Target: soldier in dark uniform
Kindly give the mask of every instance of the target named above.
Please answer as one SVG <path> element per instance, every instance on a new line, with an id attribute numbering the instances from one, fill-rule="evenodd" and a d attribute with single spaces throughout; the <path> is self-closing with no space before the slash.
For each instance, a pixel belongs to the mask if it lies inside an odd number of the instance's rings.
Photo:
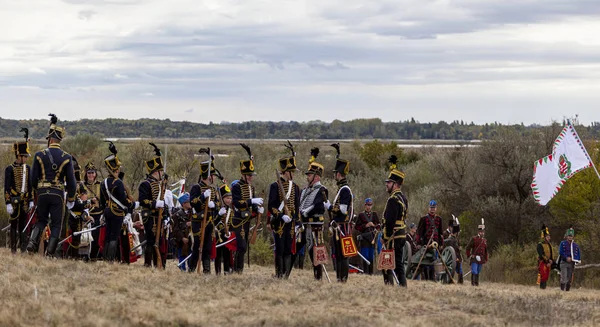
<path id="1" fill-rule="evenodd" d="M 279 169 L 279 180 L 272 183 L 269 189 L 269 194 L 268 207 L 271 215 L 270 228 L 273 232 L 275 244 L 275 269 L 277 278 L 288 278 L 291 272 L 293 266 L 292 255 L 292 244 L 296 242 L 295 231 L 295 224 L 299 219 L 299 211 L 300 191 L 298 185 L 293 182 L 293 172 L 297 171 L 295 156 L 291 143 L 288 148 L 292 151 L 292 156 L 279 159 L 278 163 Z"/>
<path id="2" fill-rule="evenodd" d="M 101 224 L 100 219 L 104 210 L 103 204 L 100 202 L 101 186 L 101 182 L 97 180 L 97 173 L 98 171 L 96 167 L 92 162 L 88 162 L 85 167 L 85 171 L 84 182 L 80 184 L 80 193 L 86 192 L 88 201 L 84 207 L 89 210 L 89 214 L 93 220 L 91 227 L 96 227 Z M 100 227 L 90 233 L 93 239 L 89 256 L 91 260 L 98 257 L 100 248 L 99 244 L 100 232 Z"/>
<path id="3" fill-rule="evenodd" d="M 349 171 L 350 161 L 339 158 L 340 154 L 339 143 L 333 145 L 337 152 L 335 169 L 333 171 L 335 180 L 337 181 L 338 191 L 332 205 L 328 200 L 324 205 L 326 209 L 330 211 L 330 226 L 333 230 L 334 234 L 333 241 L 333 253 L 335 260 L 336 274 L 338 282 L 346 282 L 348 277 L 349 267 L 348 257 L 344 256 L 342 250 L 342 236 L 350 236 L 349 219 L 352 215 L 352 204 L 353 198 L 352 193 L 346 178 Z"/>
<path id="4" fill-rule="evenodd" d="M 219 188 L 221 199 L 222 200 L 221 207 L 218 214 L 219 218 L 215 227 L 216 228 L 217 244 L 220 244 L 227 241 L 231 236 L 229 232 L 229 228 L 233 214 L 232 199 L 232 195 L 231 190 L 227 184 L 223 184 Z M 227 245 L 224 245 L 217 248 L 217 250 L 215 261 L 215 272 L 218 276 L 222 270 L 224 275 L 230 274 L 231 269 L 231 251 Z"/>
<path id="5" fill-rule="evenodd" d="M 117 258 L 119 246 L 119 238 L 123 223 L 124 217 L 139 206 L 139 202 L 134 201 L 132 196 L 128 193 L 122 180 L 124 174 L 120 171 L 121 163 L 117 155 L 117 149 L 111 141 L 108 149 L 113 153 L 105 158 L 104 163 L 109 173 L 107 178 L 102 182 L 100 194 L 100 202 L 105 207 L 104 211 L 104 215 L 106 226 L 106 237 L 104 247 L 104 260 L 113 261 Z M 123 258 L 123 262 L 129 263 L 129 258 Z"/>
<path id="6" fill-rule="evenodd" d="M 454 219 L 450 219 L 448 222 L 448 224 L 447 228 L 442 234 L 443 240 L 445 240 L 449 238 L 449 237 L 452 233 L 453 228 L 454 224 Z"/>
<path id="7" fill-rule="evenodd" d="M 317 162 L 316 159 L 319 153 L 319 148 L 313 148 L 311 151 L 311 157 L 306 175 L 308 186 L 302 190 L 300 198 L 300 205 L 299 209 L 301 214 L 301 220 L 305 227 L 302 233 L 302 240 L 301 244 L 308 253 L 314 268 L 314 276 L 316 280 L 321 280 L 323 271 L 322 265 L 314 266 L 313 247 L 318 244 L 321 245 L 324 243 L 322 230 L 324 221 L 325 208 L 324 203 L 328 202 L 328 191 L 326 187 L 321 184 L 321 178 L 324 171 L 323 165 Z"/>
<path id="8" fill-rule="evenodd" d="M 394 249 L 395 261 L 395 267 L 394 271 L 400 285 L 406 287 L 406 281 L 403 260 L 403 248 L 406 242 L 406 227 L 405 223 L 408 207 L 408 201 L 401 191 L 401 187 L 405 178 L 405 174 L 396 168 L 397 159 L 395 155 L 391 155 L 389 160 L 391 164 L 391 170 L 385 182 L 387 191 L 389 195 L 383 215 L 383 241 L 387 249 Z M 383 275 L 385 284 L 394 285 L 394 278 L 392 270 L 384 270 Z"/>
<path id="9" fill-rule="evenodd" d="M 263 198 L 254 197 L 256 194 L 254 186 L 252 184 L 253 179 L 256 174 L 253 160 L 254 158 L 249 147 L 245 144 L 241 144 L 247 152 L 249 159 L 240 161 L 240 172 L 242 176 L 238 182 L 232 186 L 232 199 L 235 212 L 231 224 L 231 229 L 234 233 L 236 237 L 236 251 L 234 255 L 234 272 L 238 273 L 242 273 L 244 268 L 244 256 L 247 250 L 248 246 L 250 224 L 250 220 L 259 213 L 264 213 L 263 202 Z"/>
<path id="10" fill-rule="evenodd" d="M 419 245 L 427 247 L 427 251 L 431 253 L 437 254 L 436 248 L 443 245 L 443 235 L 442 218 L 436 214 L 437 207 L 437 203 L 434 199 L 429 202 L 429 210 L 428 214 L 420 218 L 417 230 L 417 242 Z M 434 267 L 421 265 L 422 274 L 421 274 L 424 280 L 428 280 L 435 281 L 435 274 Z"/>
<path id="11" fill-rule="evenodd" d="M 89 244 L 85 244 L 83 249 L 80 242 L 83 235 L 74 235 L 75 232 L 78 232 L 86 228 L 91 219 L 88 212 L 85 207 L 88 202 L 87 199 L 87 191 L 81 188 L 82 183 L 81 176 L 81 168 L 75 156 L 72 155 L 73 168 L 77 186 L 75 201 L 73 208 L 67 210 L 67 217 L 66 221 L 68 225 L 69 242 L 66 243 L 68 246 L 65 256 L 75 259 L 80 259 L 80 250 L 85 250 L 85 248 L 89 246 Z"/>
<path id="12" fill-rule="evenodd" d="M 76 183 L 71 156 L 60 148 L 60 141 L 64 138 L 65 129 L 56 125 L 57 117 L 51 113 L 51 123 L 47 137 L 49 147 L 36 153 L 34 157 L 30 180 L 33 189 L 37 191 L 37 214 L 38 220 L 32 232 L 27 248 L 27 252 L 36 252 L 43 232 L 48 223 L 48 217 L 50 217 L 50 237 L 48 243 L 47 254 L 53 257 L 56 250 L 60 234 L 62 221 L 65 214 L 65 190 L 67 194 L 67 208 L 72 209 L 75 203 Z"/>
<path id="13" fill-rule="evenodd" d="M 148 174 L 147 179 L 140 183 L 138 190 L 138 200 L 142 208 L 142 218 L 144 226 L 146 245 L 144 251 L 144 266 L 151 267 L 153 262 L 155 267 L 158 267 L 158 256 L 155 247 L 158 247 L 161 257 L 163 268 L 166 260 L 166 252 L 161 249 L 159 237 L 159 244 L 156 244 L 156 233 L 162 233 L 162 230 L 157 230 L 159 219 L 164 219 L 158 215 L 161 208 L 168 210 L 165 206 L 164 195 L 166 185 L 164 182 L 164 167 L 161 156 L 160 150 L 153 143 L 149 143 L 154 147 L 155 153 L 154 158 L 146 161 L 145 163 Z"/>
<path id="14" fill-rule="evenodd" d="M 380 226 L 380 221 L 377 212 L 372 211 L 373 203 L 372 198 L 367 198 L 365 201 L 365 210 L 359 214 L 357 220 L 355 228 L 359 233 L 356 240 L 359 241 L 359 246 L 361 253 L 366 259 L 370 261 L 370 265 L 363 261 L 363 270 L 365 274 L 373 275 L 374 257 L 374 251 L 375 245 L 373 241 L 377 231 Z"/>
<path id="15" fill-rule="evenodd" d="M 17 252 L 17 243 L 20 242 L 21 252 L 25 252 L 27 234 L 23 231 L 27 222 L 27 216 L 33 208 L 33 196 L 30 179 L 31 168 L 26 162 L 28 157 L 30 156 L 28 142 L 28 128 L 22 128 L 21 131 L 25 133 L 25 142 L 17 142 L 13 144 L 13 149 L 16 159 L 13 164 L 5 168 L 4 188 L 5 202 L 9 216 L 10 226 L 10 246 L 12 254 Z"/>
<path id="16" fill-rule="evenodd" d="M 202 248 L 201 265 L 202 263 L 203 273 L 210 274 L 210 261 L 211 257 L 214 228 L 214 220 L 216 220 L 220 206 L 217 197 L 218 190 L 212 185 L 217 172 L 211 157 L 210 161 L 205 161 L 200 164 L 200 181 L 190 189 L 190 202 L 193 210 L 192 219 L 192 232 L 194 236 L 193 254 L 190 260 L 190 271 L 195 271 L 198 266 L 198 262 L 200 255 L 200 245 Z M 203 221 L 207 222 L 204 228 L 204 237 L 201 241 L 202 223 Z M 206 220 L 204 217 L 205 211 L 207 214 Z"/>

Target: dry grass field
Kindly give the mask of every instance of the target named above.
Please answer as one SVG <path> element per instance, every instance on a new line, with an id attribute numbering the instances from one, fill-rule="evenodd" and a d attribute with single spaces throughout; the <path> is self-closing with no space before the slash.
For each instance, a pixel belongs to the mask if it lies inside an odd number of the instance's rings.
<path id="1" fill-rule="evenodd" d="M 256 266 L 246 269 L 243 275 L 209 276 L 181 273 L 171 260 L 165 272 L 147 269 L 138 264 L 122 265 L 99 262 L 89 264 L 74 261 L 45 259 L 40 256 L 12 255 L 4 247 L 0 251 L 0 326 L 285 326 L 554 326 L 598 326 L 600 322 L 600 293 L 592 290 L 576 289 L 569 293 L 561 293 L 555 288 L 542 291 L 534 287 L 484 283 L 481 287 L 442 285 L 426 282 L 410 282 L 408 289 L 385 287 L 380 276 L 374 277 L 351 275 L 348 284 L 315 282 L 309 270 L 293 270 L 290 280 L 276 280 L 271 277 L 273 268 Z"/>

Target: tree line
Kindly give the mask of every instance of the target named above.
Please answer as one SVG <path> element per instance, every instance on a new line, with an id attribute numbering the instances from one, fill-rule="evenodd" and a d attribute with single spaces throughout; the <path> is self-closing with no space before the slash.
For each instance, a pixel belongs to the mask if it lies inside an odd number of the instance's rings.
<path id="1" fill-rule="evenodd" d="M 491 140 L 504 128 L 512 129 L 522 137 L 528 137 L 541 132 L 543 125 L 505 125 L 496 122 L 479 125 L 457 120 L 450 122 L 440 121 L 436 123 L 422 123 L 412 118 L 404 121 L 392 122 L 383 122 L 380 118 L 356 119 L 348 121 L 335 120 L 330 123 L 319 121 L 300 122 L 292 121 L 252 121 L 237 123 L 198 123 L 145 118 L 136 120 L 108 118 L 104 119 L 84 119 L 73 121 L 60 121 L 61 126 L 65 127 L 69 136 L 84 133 L 100 138 L 108 137 L 115 138 L 213 138 L 228 139 L 232 138 L 249 139 L 381 139 L 442 140 Z M 28 127 L 32 138 L 42 138 L 46 135 L 49 123 L 47 119 L 26 120 L 0 119 L 0 137 L 16 137 L 19 127 Z M 600 122 L 594 122 L 587 126 L 578 126 L 579 133 L 590 138 L 600 138 Z"/>

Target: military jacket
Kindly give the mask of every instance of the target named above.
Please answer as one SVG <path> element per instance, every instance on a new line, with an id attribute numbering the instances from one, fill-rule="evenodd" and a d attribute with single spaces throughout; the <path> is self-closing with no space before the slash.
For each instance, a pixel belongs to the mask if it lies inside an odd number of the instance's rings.
<path id="1" fill-rule="evenodd" d="M 331 207 L 331 219 L 338 223 L 344 223 L 349 221 L 352 208 L 352 194 L 346 179 L 343 179 L 337 182 L 338 190 L 338 195 Z M 346 208 L 342 211 L 342 206 Z"/>
<path id="2" fill-rule="evenodd" d="M 135 202 L 132 202 L 129 197 L 123 183 L 120 179 L 111 176 L 105 179 L 106 183 L 103 182 L 101 186 L 100 199 L 100 203 L 102 203 L 105 208 L 109 208 L 111 213 L 117 216 L 122 217 L 135 208 Z M 121 205 L 117 204 L 109 195 L 108 192 L 118 201 L 119 201 Z M 108 190 L 106 189 L 105 184 L 108 185 Z"/>
<path id="3" fill-rule="evenodd" d="M 33 199 L 31 183 L 29 177 L 31 173 L 31 167 L 26 164 L 17 164 L 16 162 L 6 167 L 5 171 L 4 186 L 5 203 L 7 204 L 11 203 L 16 210 L 17 204 L 26 205 Z M 18 199 L 18 204 L 13 202 Z M 22 186 L 24 181 L 24 187 Z"/>
<path id="4" fill-rule="evenodd" d="M 235 209 L 234 214 L 234 218 L 246 220 L 251 218 L 253 212 L 257 212 L 257 206 L 252 204 L 252 198 L 254 198 L 256 193 L 254 186 L 247 183 L 243 180 L 241 180 L 231 188 L 232 193 L 232 202 Z"/>
<path id="5" fill-rule="evenodd" d="M 195 212 L 193 213 L 192 220 L 195 221 L 202 221 L 206 204 L 207 206 L 209 201 L 213 201 L 216 207 L 208 209 L 208 216 L 206 219 L 207 222 L 212 222 L 217 215 L 220 205 L 217 196 L 218 189 L 201 181 L 201 182 L 193 186 L 190 191 L 190 203 Z M 206 199 L 204 196 L 204 192 L 210 188 L 211 192 L 210 199 Z"/>
<path id="6" fill-rule="evenodd" d="M 298 185 L 292 182 L 291 191 L 290 188 L 290 182 L 281 178 L 280 181 L 283 187 L 284 195 L 279 187 L 278 182 L 274 182 L 270 185 L 269 194 L 268 207 L 271 214 L 275 219 L 273 220 L 277 226 L 284 221 L 280 219 L 285 213 L 285 209 L 286 207 L 292 220 L 299 220 L 299 214 L 300 192 Z M 285 208 L 279 209 L 279 208 L 284 200 L 284 196 L 288 194 L 288 190 L 290 190 L 289 197 L 285 202 Z"/>
<path id="7" fill-rule="evenodd" d="M 384 210 L 382 222 L 383 226 L 383 237 L 384 241 L 389 241 L 392 239 L 402 239 L 406 238 L 406 226 L 405 224 L 407 212 L 407 203 L 405 198 L 400 190 L 396 190 L 389 196 Z"/>
<path id="8" fill-rule="evenodd" d="M 40 189 L 44 188 L 55 189 L 67 192 L 67 201 L 74 202 L 76 193 L 76 182 L 71 155 L 61 149 L 59 144 L 54 143 L 49 145 L 49 147 L 41 151 L 37 152 L 34 156 L 30 179 L 31 183 L 33 189 Z M 65 188 L 65 181 L 66 183 L 66 191 Z"/>

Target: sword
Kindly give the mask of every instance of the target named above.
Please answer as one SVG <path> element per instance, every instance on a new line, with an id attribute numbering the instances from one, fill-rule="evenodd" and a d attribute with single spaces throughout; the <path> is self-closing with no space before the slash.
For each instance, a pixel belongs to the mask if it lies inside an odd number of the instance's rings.
<path id="1" fill-rule="evenodd" d="M 37 208 L 37 205 L 35 205 L 33 209 L 32 208 L 31 213 L 28 221 L 25 227 L 22 232 L 25 232 L 31 222 Z"/>
<path id="2" fill-rule="evenodd" d="M 329 283 L 331 283 L 331 280 L 327 271 L 324 264 L 321 264 L 321 265 L 323 269 L 323 271 L 324 271 Z"/>
<path id="3" fill-rule="evenodd" d="M 365 273 L 363 272 L 365 271 L 355 266 L 349 264 L 349 267 L 358 271 L 361 273 Z"/>
<path id="4" fill-rule="evenodd" d="M 147 240 L 145 240 L 130 250 L 131 251 L 133 251 L 140 247 L 145 245 L 147 242 Z"/>
<path id="5" fill-rule="evenodd" d="M 193 253 L 190 253 L 187 257 L 182 260 L 177 266 L 179 267 L 184 264 L 192 257 Z"/>
<path id="6" fill-rule="evenodd" d="M 95 227 L 87 229 L 80 231 L 75 232 L 71 235 L 76 236 L 77 236 L 82 234 L 91 232 L 101 227 L 105 226 L 105 224 L 102 224 Z"/>
<path id="7" fill-rule="evenodd" d="M 2 229 L 2 231 L 6 231 L 11 225 L 10 224 L 8 225 Z"/>
<path id="8" fill-rule="evenodd" d="M 216 244 L 216 248 L 218 248 L 230 243 L 235 240 L 237 239 L 235 237 L 231 239 L 221 243 L 217 245 Z"/>

